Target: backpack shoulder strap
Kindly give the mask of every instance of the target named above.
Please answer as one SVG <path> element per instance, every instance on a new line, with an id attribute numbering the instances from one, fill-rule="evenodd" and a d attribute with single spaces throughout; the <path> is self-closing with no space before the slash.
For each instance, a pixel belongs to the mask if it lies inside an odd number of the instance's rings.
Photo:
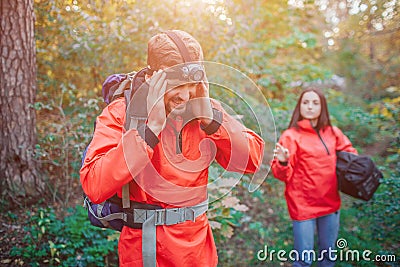
<path id="1" fill-rule="evenodd" d="M 128 107 L 130 99 L 131 99 L 132 91 L 136 88 L 133 88 L 133 81 L 134 77 L 136 74 L 136 72 L 132 72 L 126 75 L 128 75 L 128 76 L 126 80 L 122 82 L 118 89 L 117 88 L 116 94 L 118 91 L 119 95 L 120 95 L 124 94 L 126 106 Z M 130 183 L 126 184 L 122 187 L 122 205 L 123 209 L 131 208 L 130 207 L 129 188 L 129 184 Z M 128 85 L 129 82 L 129 87 Z"/>
<path id="2" fill-rule="evenodd" d="M 134 81 L 135 77 L 138 72 L 133 72 L 126 74 L 127 76 L 125 80 L 120 83 L 118 87 L 113 94 L 111 101 L 115 99 L 124 95 L 126 105 L 126 109 L 128 109 L 130 101 L 131 101 L 131 97 L 137 88 L 134 88 L 135 84 Z M 122 205 L 123 209 L 127 209 L 130 208 L 129 189 L 129 184 L 130 183 L 126 184 L 122 187 Z M 144 124 L 146 122 L 143 120 L 139 120 L 136 126 L 136 128 L 137 128 Z M 128 127 L 127 129 L 125 125 L 126 130 L 130 128 Z M 125 122 L 126 126 L 127 122 Z"/>
<path id="3" fill-rule="evenodd" d="M 130 208 L 130 204 L 129 191 L 129 183 L 125 184 L 122 188 L 122 208 L 125 209 Z"/>
<path id="4" fill-rule="evenodd" d="M 127 130 L 134 128 L 137 129 L 143 125 L 147 119 L 147 105 L 146 100 L 149 86 L 145 81 L 145 76 L 149 69 L 145 68 L 136 73 L 134 77 L 132 77 L 132 81 L 130 85 L 131 89 L 124 91 L 126 103 L 126 117 L 124 127 Z"/>
<path id="5" fill-rule="evenodd" d="M 129 97 L 131 94 L 132 89 L 134 89 L 132 85 L 133 85 L 133 80 L 137 72 L 133 72 L 129 73 L 124 75 L 126 75 L 126 79 L 121 82 L 118 86 L 118 87 L 113 93 L 111 100 L 112 101 L 121 96 L 124 95 L 126 96 L 127 92 L 129 94 L 128 98 L 124 97 L 126 98 L 126 103 L 129 103 Z"/>
<path id="6" fill-rule="evenodd" d="M 128 88 L 128 84 L 130 81 L 131 80 L 127 79 L 123 81 L 118 85 L 118 87 L 113 94 L 111 100 L 111 102 L 117 98 L 123 95 L 124 93 Z"/>

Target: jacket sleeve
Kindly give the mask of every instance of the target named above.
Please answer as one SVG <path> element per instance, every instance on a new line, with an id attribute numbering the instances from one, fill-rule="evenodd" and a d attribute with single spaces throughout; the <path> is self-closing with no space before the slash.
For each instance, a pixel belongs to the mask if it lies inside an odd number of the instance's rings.
<path id="1" fill-rule="evenodd" d="M 297 144 L 296 143 L 293 136 L 292 137 L 289 131 L 285 131 L 280 138 L 279 142 L 281 145 L 289 150 L 289 157 L 288 161 L 286 165 L 282 165 L 278 160 L 277 158 L 274 158 L 271 163 L 271 167 L 274 177 L 284 182 L 287 182 L 292 177 L 296 159 L 297 148 Z"/>
<path id="2" fill-rule="evenodd" d="M 237 120 L 232 117 L 224 110 L 219 102 L 212 100 L 212 104 L 214 111 L 214 117 L 217 116 L 219 121 L 217 127 L 206 127 L 209 128 L 215 128 L 208 132 L 206 128 L 205 133 L 209 134 L 209 138 L 213 141 L 217 148 L 216 155 L 216 160 L 221 166 L 227 170 L 242 173 L 253 173 L 258 170 L 262 163 L 264 148 L 264 142 L 261 137 L 251 130 L 247 128 Z M 213 123 L 216 125 L 215 121 Z"/>
<path id="3" fill-rule="evenodd" d="M 335 127 L 333 127 L 334 133 L 335 131 L 336 141 L 336 151 L 344 151 L 354 153 L 354 154 L 358 154 L 357 150 L 352 146 L 352 144 L 347 136 L 343 134 L 343 133 L 339 128 Z"/>
<path id="4" fill-rule="evenodd" d="M 123 125 L 125 118 L 125 100 L 122 98 L 114 101 L 104 109 L 101 115 L 97 118 L 95 130 L 92 141 L 88 147 L 86 154 L 80 173 L 80 180 L 85 194 L 95 203 L 101 203 L 112 196 L 121 189 L 123 185 L 131 181 L 133 177 L 139 173 L 150 160 L 154 151 L 144 140 L 138 130 L 134 129 L 125 132 Z"/>

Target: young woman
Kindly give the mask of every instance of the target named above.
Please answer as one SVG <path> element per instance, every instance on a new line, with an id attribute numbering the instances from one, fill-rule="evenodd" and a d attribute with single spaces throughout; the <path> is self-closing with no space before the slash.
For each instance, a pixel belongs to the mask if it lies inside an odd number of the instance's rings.
<path id="1" fill-rule="evenodd" d="M 318 266 L 333 266 L 335 255 L 334 250 L 339 228 L 339 211 L 341 202 L 338 190 L 336 171 L 336 150 L 357 153 L 349 140 L 338 128 L 331 125 L 326 99 L 322 92 L 315 88 L 308 88 L 302 92 L 295 108 L 288 128 L 281 136 L 275 150 L 275 157 L 272 163 L 272 170 L 275 177 L 286 184 L 285 195 L 290 216 L 293 221 L 294 241 L 294 248 L 297 252 L 298 258 L 292 266 L 310 266 L 313 260 L 318 260 Z M 314 253 L 314 234 L 317 230 L 319 253 Z"/>

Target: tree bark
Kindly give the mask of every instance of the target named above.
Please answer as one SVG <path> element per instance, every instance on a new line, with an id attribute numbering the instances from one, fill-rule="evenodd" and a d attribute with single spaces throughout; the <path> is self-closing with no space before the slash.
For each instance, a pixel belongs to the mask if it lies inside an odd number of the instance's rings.
<path id="1" fill-rule="evenodd" d="M 0 160 L 0 182 L 1 198 L 20 203 L 38 196 L 42 192 L 44 183 L 40 179 L 37 162 L 34 157 L 34 147 L 36 143 L 36 114 L 33 106 L 36 93 L 36 60 L 34 26 L 35 18 L 33 6 L 33 0 L 0 0 L 0 34 L 1 38 L 0 51 L 1 64 L 0 75 L 0 145 L 1 149 Z"/>
<path id="2" fill-rule="evenodd" d="M 377 73 L 376 68 L 377 64 L 376 60 L 375 51 L 374 39 L 369 37 L 371 36 L 370 35 L 373 31 L 373 27 L 371 19 L 368 23 L 368 32 L 370 33 L 368 37 L 369 45 L 369 57 L 371 64 L 372 67 L 369 74 L 368 83 L 368 92 L 376 91 L 376 75 Z"/>

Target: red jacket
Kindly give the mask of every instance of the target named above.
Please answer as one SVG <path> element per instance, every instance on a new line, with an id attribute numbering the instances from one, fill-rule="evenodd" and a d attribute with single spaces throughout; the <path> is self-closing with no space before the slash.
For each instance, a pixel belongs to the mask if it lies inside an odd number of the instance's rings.
<path id="1" fill-rule="evenodd" d="M 108 105 L 97 119 L 95 132 L 80 172 L 81 181 L 84 191 L 93 202 L 100 203 L 116 193 L 121 197 L 121 187 L 128 182 L 130 186 L 130 199 L 139 202 L 158 205 L 165 208 L 191 206 L 201 203 L 207 198 L 208 167 L 214 156 L 217 162 L 227 170 L 245 173 L 255 172 L 261 164 L 264 145 L 263 140 L 252 131 L 246 128 L 226 113 L 218 102 L 212 101 L 213 108 L 222 115 L 222 125 L 211 134 L 200 128 L 199 120 L 191 121 L 184 126 L 181 132 L 181 145 L 179 145 L 179 133 L 183 121 L 169 120 L 165 128 L 157 138 L 147 130 L 143 132 L 133 129 L 125 132 L 123 127 L 125 119 L 125 100 L 120 98 Z M 157 266 L 217 266 L 217 254 L 210 226 L 205 214 L 198 216 L 195 222 L 189 221 L 179 224 L 167 226 L 157 226 Z M 124 227 L 121 233 L 119 243 L 119 254 L 120 266 L 142 266 L 141 230 Z"/>
<path id="2" fill-rule="evenodd" d="M 291 128 L 285 131 L 280 138 L 279 143 L 288 149 L 290 154 L 287 166 L 281 165 L 276 158 L 272 161 L 272 167 L 273 175 L 284 182 L 286 186 L 285 195 L 290 216 L 294 220 L 306 220 L 326 215 L 335 212 L 340 208 L 341 202 L 337 184 L 336 169 L 336 151 L 339 150 L 357 153 L 348 138 L 336 127 L 326 127 L 318 132 L 313 128 L 309 120 L 303 120 L 298 123 L 299 129 Z"/>

